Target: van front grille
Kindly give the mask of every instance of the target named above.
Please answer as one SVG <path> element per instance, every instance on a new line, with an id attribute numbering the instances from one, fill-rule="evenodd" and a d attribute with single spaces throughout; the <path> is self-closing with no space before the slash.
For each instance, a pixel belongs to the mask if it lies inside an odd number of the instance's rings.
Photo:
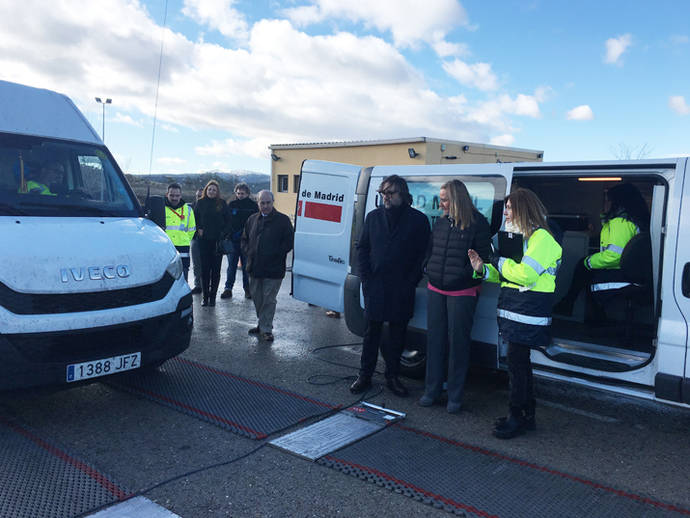
<path id="1" fill-rule="evenodd" d="M 103 291 L 62 294 L 36 294 L 16 292 L 0 282 L 0 305 L 12 313 L 25 315 L 34 314 L 53 314 L 70 313 L 111 309 L 141 304 L 160 300 L 165 297 L 174 282 L 173 276 L 166 272 L 160 280 L 154 283 L 138 287 Z"/>

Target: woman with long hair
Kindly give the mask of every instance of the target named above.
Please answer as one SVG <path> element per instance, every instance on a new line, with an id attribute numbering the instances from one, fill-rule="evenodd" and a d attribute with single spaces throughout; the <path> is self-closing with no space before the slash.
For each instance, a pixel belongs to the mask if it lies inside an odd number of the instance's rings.
<path id="1" fill-rule="evenodd" d="M 606 192 L 605 211 L 602 215 L 602 229 L 600 233 L 600 252 L 581 258 L 575 268 L 569 291 L 554 308 L 554 313 L 568 316 L 572 314 L 574 303 L 583 288 L 592 284 L 595 273 L 599 282 L 603 285 L 607 283 L 624 281 L 620 269 L 620 262 L 623 251 L 628 242 L 637 234 L 649 231 L 650 215 L 647 205 L 638 189 L 630 183 L 623 183 L 613 187 Z"/>
<path id="2" fill-rule="evenodd" d="M 457 413 L 461 411 L 464 386 L 470 358 L 470 337 L 481 280 L 473 278 L 473 269 L 468 257 L 468 249 L 475 249 L 484 260 L 489 261 L 491 251 L 489 223 L 483 215 L 477 211 L 463 182 L 456 179 L 443 183 L 440 189 L 439 198 L 443 216 L 437 219 L 434 225 L 427 255 L 426 271 L 428 276 L 427 337 L 427 354 L 425 392 L 418 402 L 422 406 L 430 406 L 437 402 L 442 392 L 443 383 L 447 375 L 448 413 Z"/>
<path id="3" fill-rule="evenodd" d="M 210 180 L 203 189 L 202 197 L 198 200 L 195 211 L 201 261 L 202 306 L 215 306 L 215 301 L 220 279 L 220 271 L 223 256 L 217 245 L 225 236 L 229 223 L 229 218 L 226 202 L 221 198 L 219 183 L 215 180 Z"/>
<path id="4" fill-rule="evenodd" d="M 504 211 L 506 228 L 523 235 L 524 253 L 519 262 L 507 257 L 497 257 L 495 264 L 486 264 L 477 252 L 471 249 L 468 254 L 477 278 L 501 284 L 497 310 L 498 325 L 501 338 L 508 342 L 509 404 L 509 415 L 496 421 L 493 435 L 499 438 L 509 439 L 536 427 L 532 369 L 530 358 L 531 348 L 542 348 L 550 343 L 551 312 L 556 274 L 562 254 L 561 247 L 553 237 L 547 224 L 547 213 L 545 207 L 532 191 L 519 188 L 506 197 Z"/>

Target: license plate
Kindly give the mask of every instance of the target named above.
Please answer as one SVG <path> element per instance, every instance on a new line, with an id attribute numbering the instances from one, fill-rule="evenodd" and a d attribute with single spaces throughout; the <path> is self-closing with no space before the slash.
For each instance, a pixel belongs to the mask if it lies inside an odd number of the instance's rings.
<path id="1" fill-rule="evenodd" d="M 67 365 L 67 382 L 71 382 L 103 376 L 134 369 L 140 368 L 141 352 L 132 353 L 108 358 Z"/>

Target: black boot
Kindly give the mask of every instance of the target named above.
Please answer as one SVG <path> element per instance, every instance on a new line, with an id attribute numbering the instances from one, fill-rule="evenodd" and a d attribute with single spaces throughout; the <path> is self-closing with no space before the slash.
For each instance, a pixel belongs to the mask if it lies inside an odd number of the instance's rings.
<path id="1" fill-rule="evenodd" d="M 397 377 L 390 377 L 392 378 L 387 378 L 386 383 L 388 388 L 391 392 L 399 397 L 406 397 L 409 395 L 409 391 L 407 389 L 400 381 Z"/>
<path id="2" fill-rule="evenodd" d="M 358 394 L 363 392 L 371 388 L 371 377 L 366 375 L 360 374 L 350 387 L 350 392 L 354 394 Z"/>
<path id="3" fill-rule="evenodd" d="M 209 298 L 208 296 L 208 292 L 206 289 L 202 289 L 202 301 L 201 305 L 204 306 L 208 306 L 208 302 Z"/>
<path id="4" fill-rule="evenodd" d="M 536 430 L 536 421 L 535 414 L 536 400 L 532 399 L 528 404 L 522 407 L 522 412 L 526 431 L 527 430 L 532 431 Z M 494 427 L 499 428 L 504 427 L 508 417 L 498 417 L 494 422 Z"/>
<path id="5" fill-rule="evenodd" d="M 216 292 L 212 292 L 209 294 L 208 301 L 208 306 L 214 307 L 216 304 Z"/>
<path id="6" fill-rule="evenodd" d="M 493 431 L 493 435 L 498 438 L 505 439 L 511 439 L 525 432 L 525 420 L 520 407 L 511 407 L 509 415 L 505 420 L 502 425 L 496 426 Z"/>

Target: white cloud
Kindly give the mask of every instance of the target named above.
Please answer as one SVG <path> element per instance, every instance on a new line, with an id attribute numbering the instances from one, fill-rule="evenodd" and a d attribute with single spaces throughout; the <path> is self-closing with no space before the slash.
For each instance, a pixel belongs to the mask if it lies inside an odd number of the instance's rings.
<path id="1" fill-rule="evenodd" d="M 604 62 L 608 64 L 613 64 L 622 65 L 622 61 L 620 59 L 622 55 L 632 43 L 632 37 L 629 33 L 617 37 L 608 39 L 605 43 L 606 51 Z"/>
<path id="2" fill-rule="evenodd" d="M 115 116 L 112 120 L 112 122 L 121 123 L 130 125 L 138 127 L 143 127 L 143 122 L 135 120 L 129 115 L 124 114 L 120 112 L 116 112 Z"/>
<path id="3" fill-rule="evenodd" d="M 462 5 L 456 0 L 426 0 L 422 6 L 418 0 L 313 0 L 310 5 L 286 9 L 282 11 L 292 22 L 301 27 L 327 20 L 346 19 L 354 23 L 361 23 L 368 27 L 372 27 L 381 32 L 390 32 L 397 47 L 413 47 L 422 42 L 426 42 L 446 54 L 439 54 L 445 56 L 463 52 L 463 47 L 445 42 L 445 35 L 455 27 L 469 27 L 468 15 Z"/>
<path id="4" fill-rule="evenodd" d="M 489 63 L 480 63 L 468 64 L 458 59 L 456 59 L 451 62 L 444 62 L 443 67 L 446 72 L 462 84 L 486 91 L 496 90 L 498 87 L 498 81 L 496 76 L 493 72 Z"/>
<path id="5" fill-rule="evenodd" d="M 589 105 L 581 105 L 572 109 L 567 112 L 567 120 L 591 120 L 595 117 Z"/>
<path id="6" fill-rule="evenodd" d="M 156 159 L 156 162 L 165 165 L 179 165 L 187 163 L 187 160 L 177 157 L 161 157 Z"/>
<path id="7" fill-rule="evenodd" d="M 211 28 L 217 30 L 226 37 L 237 40 L 246 40 L 248 36 L 248 26 L 245 18 L 243 14 L 232 7 L 238 0 L 184 0 L 184 5 L 182 13 L 199 23 L 206 25 Z"/>
<path id="8" fill-rule="evenodd" d="M 313 36 L 299 30 L 287 20 L 261 20 L 252 26 L 241 48 L 196 41 L 165 28 L 165 48 L 159 95 L 157 119 L 162 128 L 224 131 L 228 138 L 197 147 L 197 154 L 222 157 L 237 154 L 254 157 L 266 157 L 271 143 L 406 137 L 431 134 L 472 141 L 487 141 L 492 136 L 512 133 L 511 116 L 540 117 L 539 106 L 548 94 L 548 88 L 537 89 L 533 94 L 495 95 L 499 84 L 489 64 L 468 65 L 467 80 L 496 96 L 487 102 L 470 101 L 462 93 L 451 97 L 435 92 L 395 46 L 376 36 L 358 36 L 345 32 Z M 0 2 L 0 78 L 57 90 L 69 95 L 85 112 L 100 121 L 101 109 L 93 100 L 94 96 L 111 97 L 124 122 L 150 121 L 153 116 L 160 47 L 161 29 L 137 0 L 102 0 L 84 3 L 79 0 L 65 0 L 46 10 L 41 0 L 25 0 L 21 2 Z M 401 41 L 418 41 L 421 36 L 438 43 L 438 31 L 406 32 L 397 24 L 394 29 Z M 132 163 L 131 170 L 147 170 L 148 154 L 144 163 Z M 433 5 L 460 8 L 458 2 L 440 1 Z M 355 2 L 353 6 L 364 12 L 364 2 Z M 324 0 L 320 5 L 329 5 L 332 13 L 338 9 Z"/>
<path id="9" fill-rule="evenodd" d="M 505 134 L 503 135 L 495 136 L 490 139 L 490 144 L 500 146 L 512 146 L 515 140 L 514 136 L 510 134 Z"/>
<path id="10" fill-rule="evenodd" d="M 690 107 L 686 102 L 684 96 L 670 96 L 668 104 L 671 109 L 676 113 L 680 115 L 686 115 L 690 114 Z"/>
<path id="11" fill-rule="evenodd" d="M 168 124 L 161 124 L 160 127 L 164 130 L 173 133 L 179 133 L 180 131 L 178 128 L 172 125 Z"/>
<path id="12" fill-rule="evenodd" d="M 690 38 L 686 35 L 673 35 L 669 37 L 671 44 L 678 45 L 685 45 L 689 43 L 690 43 Z"/>

